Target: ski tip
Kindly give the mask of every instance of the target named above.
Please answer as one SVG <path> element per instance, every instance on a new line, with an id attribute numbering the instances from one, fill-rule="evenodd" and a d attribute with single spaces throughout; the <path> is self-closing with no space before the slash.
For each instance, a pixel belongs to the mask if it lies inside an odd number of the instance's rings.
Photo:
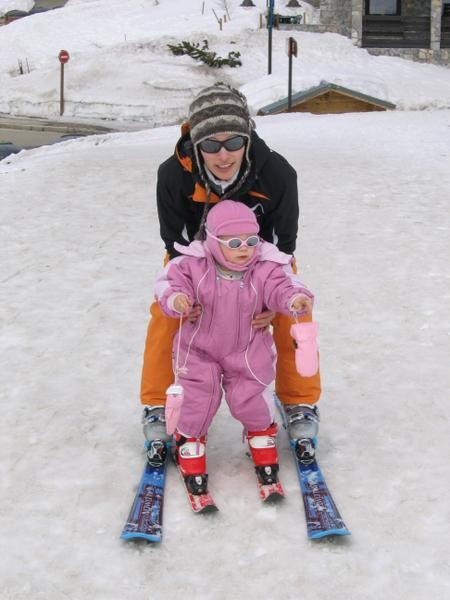
<path id="1" fill-rule="evenodd" d="M 202 513 L 202 514 L 215 512 L 219 510 L 212 497 L 209 493 L 199 495 L 195 495 L 188 493 L 189 500 L 192 508 L 195 513 Z"/>
<path id="2" fill-rule="evenodd" d="M 277 503 L 283 500 L 285 497 L 284 491 L 271 491 L 271 492 L 260 490 L 260 496 L 262 501 L 269 504 L 272 503 Z"/>
<path id="3" fill-rule="evenodd" d="M 258 483 L 259 494 L 261 499 L 264 503 L 275 503 L 285 498 L 285 493 L 283 488 L 280 482 L 278 481 L 271 484 L 262 484 L 259 480 Z"/>
<path id="4" fill-rule="evenodd" d="M 277 493 L 273 493 L 266 497 L 262 497 L 262 501 L 266 504 L 277 504 L 280 502 L 284 500 L 285 496 L 284 494 Z"/>
<path id="5" fill-rule="evenodd" d="M 151 534 L 147 534 L 143 532 L 123 532 L 119 538 L 126 541 L 135 540 L 144 540 L 157 543 L 162 541 L 162 536 Z"/>
<path id="6" fill-rule="evenodd" d="M 184 485 L 192 510 L 196 513 L 204 513 L 215 512 L 219 510 L 212 496 L 208 490 L 203 493 L 197 494 L 192 493 L 188 486 L 186 481 L 178 465 L 176 465 Z"/>
<path id="7" fill-rule="evenodd" d="M 323 531 L 318 531 L 310 533 L 308 536 L 311 540 L 316 540 L 326 538 L 326 537 L 337 536 L 339 537 L 351 535 L 351 532 L 347 529 L 341 529 L 335 528 L 337 529 L 331 529 Z"/>
<path id="8" fill-rule="evenodd" d="M 205 514 L 218 512 L 219 509 L 218 508 L 216 504 L 215 503 L 213 504 L 208 504 L 203 507 L 200 508 L 195 511 L 196 513 L 200 513 Z"/>

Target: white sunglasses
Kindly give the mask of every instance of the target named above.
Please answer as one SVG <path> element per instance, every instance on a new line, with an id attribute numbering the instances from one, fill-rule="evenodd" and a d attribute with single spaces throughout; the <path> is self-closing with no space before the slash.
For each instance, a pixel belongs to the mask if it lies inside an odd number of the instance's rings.
<path id="1" fill-rule="evenodd" d="M 259 244 L 260 240 L 259 236 L 255 235 L 250 236 L 244 240 L 237 238 L 232 238 L 228 240 L 223 240 L 215 236 L 207 230 L 206 231 L 207 235 L 218 242 L 232 250 L 238 249 L 243 245 L 251 248 L 256 246 Z"/>

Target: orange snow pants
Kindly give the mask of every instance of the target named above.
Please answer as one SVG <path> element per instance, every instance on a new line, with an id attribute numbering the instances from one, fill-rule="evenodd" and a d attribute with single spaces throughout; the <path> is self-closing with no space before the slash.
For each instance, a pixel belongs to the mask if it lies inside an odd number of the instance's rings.
<path id="1" fill-rule="evenodd" d="M 174 380 L 172 365 L 172 350 L 173 340 L 179 325 L 179 320 L 165 316 L 158 303 L 154 302 L 150 309 L 152 318 L 149 323 L 145 347 L 141 385 L 141 404 L 146 405 L 164 405 L 166 398 L 166 390 Z M 289 316 L 277 314 L 272 323 L 274 340 L 277 351 L 277 356 L 275 390 L 281 401 L 285 404 L 315 404 L 319 399 L 321 391 L 320 376 L 319 371 L 314 377 L 302 377 L 297 373 L 295 365 L 295 351 L 292 337 L 290 335 L 290 326 L 294 321 Z M 310 315 L 299 320 L 306 321 L 311 320 Z"/>

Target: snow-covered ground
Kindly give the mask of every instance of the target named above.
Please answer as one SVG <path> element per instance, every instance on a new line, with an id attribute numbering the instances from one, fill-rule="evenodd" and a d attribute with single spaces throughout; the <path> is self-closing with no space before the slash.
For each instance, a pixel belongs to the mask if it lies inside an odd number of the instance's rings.
<path id="1" fill-rule="evenodd" d="M 163 254 L 155 207 L 155 181 L 158 164 L 171 153 L 179 131 L 177 126 L 85 138 L 25 152 L 0 162 L 0 238 L 1 403 L 0 600 L 163 600 L 186 595 L 202 600 L 250 599 L 301 600 L 447 599 L 450 595 L 449 432 L 450 273 L 449 268 L 450 110 L 430 110 L 450 106 L 449 70 L 392 59 L 371 57 L 338 36 L 304 34 L 305 48 L 315 58 L 313 70 L 298 68 L 298 77 L 329 79 L 328 73 L 385 88 L 387 99 L 426 110 L 319 116 L 295 114 L 256 118 L 259 135 L 288 158 L 300 174 L 301 224 L 297 257 L 304 278 L 316 295 L 315 319 L 319 322 L 323 387 L 319 459 L 343 516 L 353 533 L 350 538 L 314 543 L 307 541 L 298 484 L 284 433 L 280 433 L 281 475 L 288 497 L 278 506 L 260 505 L 251 466 L 242 446 L 240 427 L 223 408 L 211 428 L 208 454 L 211 488 L 221 509 L 217 515 L 192 515 L 175 470 L 169 469 L 162 545 L 122 543 L 119 538 L 143 463 L 138 392 L 142 352 L 154 277 L 160 272 Z M 167 22 L 171 7 L 188 4 L 171 0 L 130 2 L 71 0 L 64 9 L 13 23 L 0 29 L 0 64 L 13 66 L 14 49 L 25 48 L 37 70 L 25 77 L 0 76 L 0 104 L 21 114 L 42 110 L 51 117 L 56 97 L 44 103 L 55 51 L 67 46 L 74 56 L 67 69 L 77 81 L 71 93 L 93 96 L 84 106 L 88 119 L 115 116 L 124 123 L 179 120 L 193 91 L 219 76 L 244 86 L 250 97 L 266 97 L 263 34 L 249 29 L 249 12 L 229 26 L 241 50 L 255 40 L 242 69 L 211 73 L 185 59 L 171 58 L 157 39 L 178 40 L 195 29 L 189 18 Z M 158 58 L 147 66 L 145 80 L 129 83 L 153 53 L 137 52 L 144 37 L 144 16 L 162 14 L 147 38 Z M 84 33 L 55 15 L 86 13 Z M 40 49 L 25 21 L 40 18 Z M 124 4 L 135 9 L 124 44 Z M 94 79 L 102 73 L 108 95 L 116 94 L 108 105 Z M 106 19 L 105 6 L 120 16 L 121 31 Z M 216 21 L 201 15 L 201 2 L 191 2 L 198 10 L 199 27 Z M 285 68 L 284 46 L 274 57 Z M 104 11 L 103 29 L 94 17 Z M 69 34 L 77 48 L 62 43 Z M 137 65 L 128 61 L 132 47 Z M 173 96 L 173 115 L 166 103 Z M 57 28 L 50 36 L 46 22 Z"/>
<path id="2" fill-rule="evenodd" d="M 57 57 L 61 48 L 69 51 L 71 59 L 65 68 L 65 118 L 95 121 L 113 120 L 149 127 L 178 123 L 186 114 L 186 107 L 198 88 L 219 78 L 244 88 L 253 112 L 287 95 L 288 60 L 286 54 L 286 39 L 293 34 L 299 44 L 299 57 L 293 61 L 293 92 L 309 89 L 325 80 L 395 103 L 401 109 L 450 108 L 450 69 L 432 65 L 412 63 L 401 59 L 369 55 L 365 50 L 354 47 L 349 39 L 333 34 L 320 35 L 306 32 L 274 31 L 273 46 L 272 76 L 267 76 L 267 29 L 259 29 L 260 16 L 265 10 L 266 0 L 255 0 L 256 8 L 241 8 L 241 0 L 226 0 L 231 19 L 220 30 L 214 12 L 219 18 L 226 14 L 223 0 L 126 0 L 70 0 L 63 8 L 18 20 L 0 29 L 0 113 L 59 118 L 59 63 Z M 240 51 L 243 67 L 212 70 L 187 56 L 175 57 L 166 45 L 184 40 L 201 43 L 206 37 L 209 42 L 209 48 L 221 56 L 227 56 L 230 51 Z M 304 10 L 314 10 L 305 2 L 301 2 Z M 284 3 L 276 2 L 275 9 L 280 11 Z M 19 75 L 19 60 L 26 74 Z"/>
<path id="3" fill-rule="evenodd" d="M 138 382 L 152 282 L 161 268 L 162 248 L 158 233 L 154 194 L 156 166 L 171 150 L 178 129 L 168 128 L 74 141 L 22 154 L 0 164 L 1 204 L 2 418 L 1 422 L 2 492 L 0 527 L 2 532 L 1 599 L 143 600 L 172 598 L 181 589 L 198 599 L 259 598 L 344 600 L 448 598 L 449 586 L 449 335 L 449 111 L 331 116 L 290 115 L 258 119 L 258 129 L 271 145 L 284 153 L 300 172 L 302 193 L 301 241 L 297 254 L 305 279 L 317 295 L 316 319 L 320 322 L 323 393 L 319 457 L 342 512 L 353 532 L 352 539 L 314 544 L 307 542 L 297 481 L 284 435 L 280 436 L 282 478 L 289 496 L 281 507 L 261 506 L 238 426 L 223 409 L 211 430 L 209 452 L 210 480 L 222 512 L 206 517 L 192 515 L 174 470 L 170 470 L 165 516 L 165 538 L 161 547 L 127 545 L 118 539 L 142 467 Z"/>

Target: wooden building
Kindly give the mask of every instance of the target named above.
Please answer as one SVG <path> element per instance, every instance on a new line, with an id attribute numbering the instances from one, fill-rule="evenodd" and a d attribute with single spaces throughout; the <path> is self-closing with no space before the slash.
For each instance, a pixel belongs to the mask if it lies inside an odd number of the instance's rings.
<path id="1" fill-rule="evenodd" d="M 311 0 L 312 5 L 319 11 L 319 21 L 314 24 L 300 24 L 295 27 L 300 30 L 321 32 L 330 31 L 350 37 L 355 45 L 366 48 L 371 54 L 403 57 L 421 61 L 450 65 L 450 0 Z"/>
<path id="2" fill-rule="evenodd" d="M 292 95 L 290 112 L 307 112 L 315 114 L 338 114 L 352 112 L 360 112 L 383 111 L 395 109 L 395 104 L 328 82 L 323 82 L 318 86 Z M 257 114 L 262 115 L 276 114 L 286 112 L 288 112 L 288 97 L 260 109 Z"/>

